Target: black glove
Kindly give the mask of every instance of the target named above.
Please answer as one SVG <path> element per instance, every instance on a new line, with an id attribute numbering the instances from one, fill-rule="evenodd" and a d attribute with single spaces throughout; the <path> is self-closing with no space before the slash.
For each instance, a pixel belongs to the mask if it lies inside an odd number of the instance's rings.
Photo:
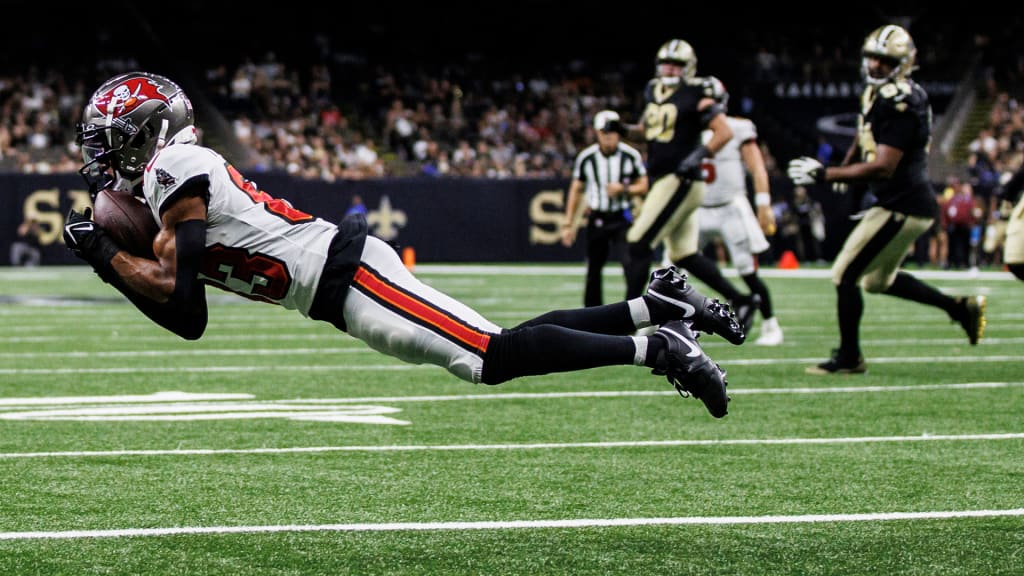
<path id="1" fill-rule="evenodd" d="M 676 176 L 684 180 L 704 180 L 702 164 L 704 159 L 711 156 L 710 150 L 705 145 L 701 145 L 680 162 L 675 171 Z"/>
<path id="2" fill-rule="evenodd" d="M 115 254 L 121 249 L 98 224 L 91 219 L 92 210 L 88 206 L 82 214 L 73 210 L 69 211 L 63 231 L 63 239 L 70 250 L 78 257 L 89 263 L 103 279 L 109 282 L 108 274 L 115 274 L 110 263 Z"/>

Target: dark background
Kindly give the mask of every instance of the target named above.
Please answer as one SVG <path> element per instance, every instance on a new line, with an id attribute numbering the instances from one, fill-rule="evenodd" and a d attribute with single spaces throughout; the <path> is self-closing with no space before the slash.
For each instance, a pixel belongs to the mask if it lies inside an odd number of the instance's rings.
<path id="1" fill-rule="evenodd" d="M 284 61 L 309 62 L 319 59 L 364 58 L 371 64 L 429 66 L 467 61 L 482 62 L 496 74 L 529 74 L 575 61 L 634 70 L 639 78 L 647 78 L 653 70 L 653 55 L 662 42 L 675 37 L 686 39 L 695 47 L 703 74 L 714 72 L 728 82 L 740 82 L 741 64 L 762 44 L 789 45 L 798 53 L 812 44 L 857 46 L 871 28 L 904 17 L 921 50 L 940 44 L 958 47 L 978 33 L 988 35 L 999 48 L 992 57 L 1007 59 L 1020 52 L 1021 20 L 1020 10 L 958 5 L 955 10 L 941 9 L 924 2 L 848 3 L 767 3 L 749 8 L 733 2 L 487 2 L 399 3 L 370 0 L 354 6 L 347 3 L 272 2 L 268 3 L 115 0 L 68 4 L 18 0 L 0 2 L 6 24 L 0 38 L 0 70 L 18 70 L 30 65 L 88 68 L 101 59 L 135 57 L 143 67 L 170 59 L 182 66 L 197 68 L 217 63 L 230 63 L 271 50 Z"/>

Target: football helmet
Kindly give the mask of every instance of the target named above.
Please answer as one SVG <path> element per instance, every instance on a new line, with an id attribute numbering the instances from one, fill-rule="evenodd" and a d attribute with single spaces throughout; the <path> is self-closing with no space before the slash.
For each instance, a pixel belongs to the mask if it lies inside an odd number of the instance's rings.
<path id="1" fill-rule="evenodd" d="M 892 79 L 904 79 L 909 77 L 915 68 L 916 48 L 911 36 L 903 27 L 896 25 L 884 25 L 871 32 L 866 38 L 862 47 L 862 75 L 865 81 L 874 85 L 882 84 Z M 891 72 L 883 77 L 874 77 L 869 72 L 867 58 L 872 57 L 891 63 L 893 67 Z"/>
<path id="2" fill-rule="evenodd" d="M 659 49 L 656 56 L 656 73 L 664 84 L 674 84 L 679 82 L 681 78 L 688 81 L 696 77 L 697 59 L 694 51 L 689 43 L 680 39 L 672 39 L 663 44 Z M 663 68 L 663 64 L 667 64 L 681 67 L 682 71 L 678 73 Z"/>
<path id="3" fill-rule="evenodd" d="M 110 78 L 93 93 L 85 107 L 81 122 L 77 128 L 76 140 L 82 151 L 84 165 L 79 171 L 89 185 L 92 194 L 113 184 L 118 177 L 131 181 L 140 177 L 146 165 L 158 150 L 171 143 L 191 143 L 196 141 L 193 109 L 190 101 L 180 87 L 166 77 L 144 72 L 131 72 Z"/>

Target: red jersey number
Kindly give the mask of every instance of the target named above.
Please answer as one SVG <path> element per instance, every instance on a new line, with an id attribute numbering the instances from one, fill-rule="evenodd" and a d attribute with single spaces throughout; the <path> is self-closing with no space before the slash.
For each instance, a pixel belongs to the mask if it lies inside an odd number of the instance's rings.
<path id="1" fill-rule="evenodd" d="M 285 200 L 274 198 L 265 192 L 258 189 L 253 182 L 247 179 L 232 166 L 227 164 L 227 169 L 234 184 L 243 191 L 256 203 L 263 203 L 267 211 L 280 217 L 293 224 L 314 220 L 313 216 L 294 208 Z"/>
<path id="2" fill-rule="evenodd" d="M 716 172 L 714 164 L 708 161 L 704 161 L 702 164 L 703 179 L 706 184 L 710 184 L 716 180 Z"/>
<path id="3" fill-rule="evenodd" d="M 202 261 L 202 273 L 208 283 L 252 299 L 273 303 L 277 303 L 286 296 L 292 280 L 286 266 L 281 261 L 263 254 L 250 254 L 244 249 L 227 247 L 220 244 L 215 244 L 206 248 Z"/>

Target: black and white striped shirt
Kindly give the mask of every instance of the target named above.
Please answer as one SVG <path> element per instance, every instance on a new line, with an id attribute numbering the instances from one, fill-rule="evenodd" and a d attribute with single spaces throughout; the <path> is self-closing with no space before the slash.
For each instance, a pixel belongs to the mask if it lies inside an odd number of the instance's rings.
<path id="1" fill-rule="evenodd" d="M 575 159 L 571 178 L 584 182 L 584 196 L 586 204 L 592 211 L 605 212 L 614 212 L 623 211 L 630 207 L 630 198 L 625 194 L 610 199 L 606 190 L 607 184 L 614 182 L 629 183 L 647 174 L 640 152 L 631 146 L 620 142 L 616 151 L 612 154 L 607 156 L 602 153 L 598 144 L 592 144 L 580 152 Z"/>

